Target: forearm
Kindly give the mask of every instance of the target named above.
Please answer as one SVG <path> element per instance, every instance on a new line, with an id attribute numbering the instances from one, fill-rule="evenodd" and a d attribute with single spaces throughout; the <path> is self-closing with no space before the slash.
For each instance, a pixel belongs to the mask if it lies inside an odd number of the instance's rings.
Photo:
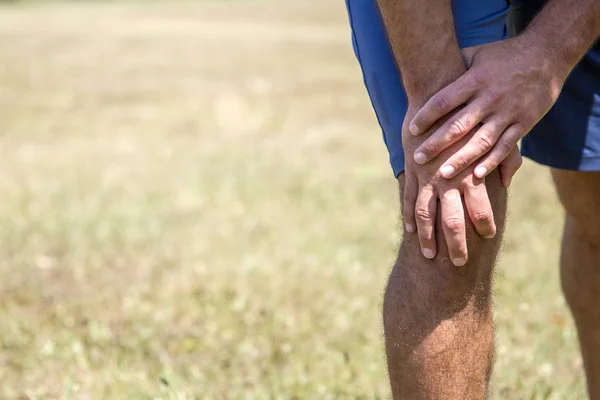
<path id="1" fill-rule="evenodd" d="M 458 45 L 455 32 L 450 0 L 377 0 L 395 58 L 401 72 L 404 86 L 410 103 L 420 106 L 439 90 L 462 75 L 466 70 Z"/>
<path id="2" fill-rule="evenodd" d="M 600 34 L 600 0 L 551 0 L 530 24 L 523 35 L 534 42 L 543 43 L 548 52 L 547 56 L 559 63 L 558 67 L 561 73 L 568 75 L 598 38 Z"/>

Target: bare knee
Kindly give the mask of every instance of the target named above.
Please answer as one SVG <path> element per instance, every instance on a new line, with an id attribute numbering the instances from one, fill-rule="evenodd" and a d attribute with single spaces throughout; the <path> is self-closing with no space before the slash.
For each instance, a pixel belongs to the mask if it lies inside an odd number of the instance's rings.
<path id="1" fill-rule="evenodd" d="M 597 211 L 598 200 L 600 196 L 600 173 L 594 172 L 580 172 L 557 170 L 553 170 L 552 173 L 558 194 L 566 213 L 566 218 L 564 230 L 561 266 L 561 277 L 563 292 L 575 316 L 596 312 L 595 307 L 589 307 L 596 302 L 598 285 L 600 281 L 600 215 Z"/>
<path id="2" fill-rule="evenodd" d="M 385 300 L 388 311 L 397 313 L 402 312 L 409 314 L 424 312 L 430 314 L 435 314 L 448 318 L 469 306 L 479 312 L 488 312 L 492 279 L 492 273 L 500 243 L 500 234 L 497 238 L 490 240 L 478 238 L 470 238 L 469 245 L 470 261 L 465 267 L 457 267 L 452 264 L 446 250 L 441 248 L 436 258 L 432 260 L 425 259 L 420 250 L 418 239 L 414 237 L 406 237 L 401 246 L 398 257 L 389 279 Z M 446 246 L 441 236 L 438 240 L 441 246 Z"/>
<path id="3" fill-rule="evenodd" d="M 477 376 L 482 376 L 481 383 L 490 377 L 493 354 L 493 328 L 491 312 L 491 282 L 494 257 L 487 256 L 485 251 L 495 252 L 498 247 L 491 243 L 482 243 L 466 267 L 456 268 L 446 256 L 428 260 L 422 256 L 418 244 L 407 238 L 403 242 L 398 259 L 390 276 L 384 300 L 384 327 L 390 375 L 397 369 L 399 376 L 414 373 L 428 367 L 434 368 L 422 378 L 456 373 L 456 365 L 449 362 L 472 365 Z M 476 361 L 470 360 L 468 348 L 477 342 Z"/>
<path id="4" fill-rule="evenodd" d="M 567 223 L 571 225 L 575 233 L 581 236 L 583 240 L 591 240 L 596 243 L 600 237 L 600 213 L 598 213 L 598 202 L 600 198 L 600 172 L 581 172 L 558 170 L 552 170 L 552 174 L 558 194 L 567 216 Z"/>
<path id="5" fill-rule="evenodd" d="M 598 299 L 598 288 L 600 284 L 600 244 L 597 236 L 591 235 L 589 230 L 593 229 L 577 223 L 573 218 L 567 216 L 563 240 L 563 245 L 561 257 L 561 284 L 564 295 L 576 319 L 585 318 L 600 313 L 596 306 Z"/>
<path id="6" fill-rule="evenodd" d="M 468 222 L 467 233 L 469 260 L 464 267 L 456 267 L 450 260 L 440 218 L 436 222 L 436 239 L 438 250 L 435 259 L 429 260 L 423 256 L 417 235 L 407 233 L 403 240 L 394 268 L 390 276 L 384 300 L 384 330 L 390 377 L 395 398 L 483 398 L 491 371 L 493 352 L 493 327 L 491 313 L 491 290 L 492 272 L 502 236 L 505 212 L 505 191 L 501 189 L 499 178 L 491 177 L 488 191 L 495 215 L 498 234 L 494 239 L 484 239 L 477 235 L 472 224 Z M 423 384 L 428 388 L 427 396 L 423 396 Z M 467 382 L 463 380 L 465 376 L 473 377 Z"/>
<path id="7" fill-rule="evenodd" d="M 407 233 L 404 238 L 395 265 L 389 280 L 386 295 L 386 303 L 391 304 L 412 303 L 411 310 L 436 308 L 447 313 L 457 312 L 470 303 L 483 310 L 488 308 L 491 288 L 492 273 L 503 235 L 506 210 L 506 193 L 501 184 L 498 174 L 492 174 L 487 181 L 487 189 L 494 213 L 498 233 L 494 239 L 485 239 L 478 235 L 468 216 L 466 215 L 469 261 L 465 267 L 455 267 L 450 260 L 447 244 L 444 237 L 440 212 L 437 213 L 436 229 L 437 255 L 433 260 L 426 259 L 422 254 L 417 234 Z M 399 312 L 392 307 L 392 312 Z"/>

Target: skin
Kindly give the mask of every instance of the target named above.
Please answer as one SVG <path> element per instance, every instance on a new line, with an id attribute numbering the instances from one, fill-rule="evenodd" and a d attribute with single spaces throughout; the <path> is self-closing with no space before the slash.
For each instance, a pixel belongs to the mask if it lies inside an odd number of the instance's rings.
<path id="1" fill-rule="evenodd" d="M 415 163 L 425 164 L 433 160 L 446 148 L 480 125 L 477 134 L 462 148 L 440 166 L 440 173 L 446 178 L 451 178 L 465 169 L 477 165 L 474 170 L 477 177 L 484 177 L 513 152 L 518 142 L 548 112 L 559 96 L 562 87 L 569 74 L 600 34 L 600 2 L 596 0 L 555 0 L 549 2 L 521 36 L 471 49 L 465 56 L 470 70 L 454 82 L 435 94 L 416 114 L 410 123 L 409 130 L 414 135 L 420 135 L 440 120 L 445 119 L 438 129 L 412 153 Z M 454 115 L 447 118 L 450 111 Z"/>
<path id="2" fill-rule="evenodd" d="M 440 171 L 452 157 L 478 141 L 478 124 L 474 123 L 472 128 L 455 137 L 428 162 L 421 164 L 411 157 L 407 157 L 406 172 L 399 177 L 406 230 L 396 263 L 388 283 L 384 300 L 384 324 L 389 373 L 394 399 L 486 399 L 493 360 L 493 330 L 491 304 L 492 273 L 501 240 L 506 209 L 506 192 L 495 167 L 486 172 L 486 182 L 473 175 L 473 163 L 446 180 Z M 567 213 L 561 265 L 563 288 L 577 324 L 592 399 L 600 399 L 600 321 L 598 289 L 600 278 L 597 268 L 600 263 L 599 233 L 600 218 L 592 213 L 600 195 L 600 175 L 554 171 L 553 175 Z M 458 51 L 455 43 L 447 35 L 451 18 L 448 2 L 430 0 L 427 8 L 413 0 L 378 0 L 409 99 L 408 122 L 424 107 L 431 93 L 437 93 L 444 81 L 458 75 L 468 75 L 456 61 Z M 541 69 L 525 69 L 511 76 L 488 75 L 488 79 L 473 79 L 483 89 L 513 82 L 527 83 L 529 91 L 539 90 L 540 98 L 529 96 L 521 106 L 542 114 L 551 106 L 559 92 L 570 62 L 576 63 L 579 40 L 572 32 L 593 34 L 594 19 L 585 16 L 599 6 L 590 1 L 556 0 L 537 17 L 538 24 L 531 31 L 531 51 L 543 60 Z M 411 135 L 407 126 L 403 127 L 403 143 L 407 154 L 416 154 L 428 146 L 424 142 L 435 135 L 444 124 L 461 114 L 458 105 L 451 104 L 418 128 L 420 135 Z M 507 40 L 506 43 L 484 45 L 464 55 L 470 69 L 478 69 L 490 59 L 499 63 L 525 42 Z M 482 200 L 481 187 L 485 189 L 496 219 L 481 218 L 482 226 L 476 226 L 480 218 L 467 217 L 470 199 L 479 202 L 477 206 L 484 210 L 490 208 Z M 573 29 L 563 43 L 554 47 L 543 35 L 555 29 L 554 35 L 566 26 Z M 457 257 L 467 254 L 460 244 L 468 241 L 471 258 L 466 267 L 458 269 Z M 436 257 L 426 260 L 419 254 L 438 242 L 440 246 Z M 490 221 L 496 222 L 492 229 L 498 233 L 492 240 L 484 240 L 479 234 L 492 227 Z M 411 213 L 416 221 L 418 235 L 410 235 Z M 547 49 L 562 53 L 559 61 L 552 62 Z M 576 15 L 566 23 L 562 20 L 565 15 Z M 559 7 L 578 7 L 574 13 Z M 526 57 L 521 48 L 514 58 Z M 523 60 L 516 59 L 515 65 L 527 66 Z M 523 100 L 513 94 L 513 103 Z M 486 104 L 507 104 L 489 100 Z M 527 124 L 518 129 L 527 130 Z"/>
<path id="3" fill-rule="evenodd" d="M 409 204 L 413 196 L 417 207 L 403 208 L 406 231 L 384 298 L 384 324 L 387 360 L 393 395 L 397 399 L 484 399 L 487 393 L 494 349 L 491 304 L 491 289 L 492 273 L 502 234 L 506 207 L 506 190 L 501 184 L 499 173 L 492 174 L 484 181 L 467 172 L 451 180 L 442 179 L 435 162 L 422 167 L 408 159 L 399 180 L 403 205 Z M 445 0 L 432 0 L 429 9 L 414 0 L 380 0 L 379 4 L 392 46 L 401 70 L 409 101 L 409 117 L 424 104 L 428 97 L 465 72 L 466 68 L 455 39 L 450 3 Z M 405 125 L 402 135 L 405 152 L 415 150 L 432 131 L 419 138 L 410 135 Z M 468 135 L 439 156 L 441 160 L 447 159 L 470 139 Z M 429 260 L 423 257 L 422 249 L 438 249 Z M 417 198 L 420 189 L 429 190 L 429 197 Z M 472 259 L 467 262 L 467 240 Z M 408 233 L 415 230 L 415 225 L 419 225 L 419 235 Z M 482 234 L 496 237 L 484 240 Z"/>
<path id="4" fill-rule="evenodd" d="M 466 67 L 457 43 L 450 3 L 445 0 L 430 0 L 429 7 L 425 7 L 417 0 L 379 0 L 378 3 L 393 51 L 401 71 L 409 106 L 405 121 L 409 121 L 417 110 L 424 105 L 429 97 L 466 72 Z M 484 180 L 474 178 L 472 173 L 465 173 L 452 180 L 444 180 L 439 172 L 439 166 L 436 162 L 423 166 L 417 164 L 409 156 L 405 164 L 406 183 L 404 201 L 412 205 L 405 207 L 405 228 L 408 233 L 418 232 L 422 253 L 428 259 L 435 258 L 439 248 L 435 233 L 435 223 L 439 203 L 443 222 L 442 227 L 448 252 L 453 263 L 460 268 L 468 263 L 464 207 L 461 199 L 463 195 L 468 214 L 480 235 L 489 238 L 495 236 L 496 228 Z M 404 151 L 410 155 L 428 136 L 416 137 L 409 134 L 405 126 L 402 133 Z M 438 158 L 443 161 L 452 155 L 452 151 L 448 151 Z"/>
<path id="5" fill-rule="evenodd" d="M 600 197 L 600 172 L 585 173 L 569 171 L 553 170 L 552 173 L 559 196 L 566 212 L 566 217 L 562 242 L 561 269 L 562 288 L 569 305 L 577 327 L 587 380 L 589 393 L 592 400 L 600 399 L 600 295 L 598 289 L 600 285 L 600 217 L 596 211 Z"/>
<path id="6" fill-rule="evenodd" d="M 451 262 L 457 267 L 465 266 L 469 257 L 467 248 L 466 221 L 470 220 L 479 235 L 489 239 L 495 237 L 497 229 L 486 186 L 485 181 L 474 176 L 471 170 L 467 170 L 450 180 L 442 179 L 438 171 L 440 163 L 449 157 L 461 147 L 455 145 L 447 150 L 439 159 L 430 164 L 426 168 L 422 168 L 409 159 L 406 160 L 405 187 L 403 199 L 405 205 L 415 204 L 404 209 L 404 219 L 407 232 L 411 231 L 410 227 L 414 221 L 417 228 L 417 234 L 424 258 L 432 259 L 436 257 L 439 250 L 447 249 Z M 404 149 L 407 153 L 418 146 L 419 142 L 409 135 L 405 135 L 403 142 Z M 444 235 L 444 242 L 439 241 L 436 237 L 436 217 L 440 213 L 442 222 L 439 226 Z M 464 197 L 464 203 L 460 197 Z"/>
<path id="7" fill-rule="evenodd" d="M 492 296 L 491 291 L 493 270 L 501 242 L 506 211 L 506 189 L 501 185 L 499 173 L 495 172 L 488 177 L 486 184 L 496 218 L 497 233 L 494 239 L 486 240 L 478 234 L 470 219 L 466 218 L 466 235 L 470 248 L 471 258 L 467 267 L 458 268 L 451 263 L 442 228 L 444 222 L 439 211 L 435 220 L 436 230 L 436 239 L 440 245 L 439 255 L 431 260 L 422 258 L 418 236 L 405 234 L 392 272 L 389 279 L 384 298 L 383 315 L 386 350 L 389 375 L 394 399 L 424 400 L 429 399 L 483 399 L 487 397 L 490 376 L 492 371 L 494 350 L 494 328 L 492 318 Z M 405 173 L 399 176 L 400 198 L 404 197 Z"/>

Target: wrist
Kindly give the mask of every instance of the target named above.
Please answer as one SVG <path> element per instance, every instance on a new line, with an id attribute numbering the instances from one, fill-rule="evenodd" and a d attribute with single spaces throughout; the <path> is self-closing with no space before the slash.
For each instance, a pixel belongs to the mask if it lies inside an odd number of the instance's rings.
<path id="1" fill-rule="evenodd" d="M 457 79 L 466 72 L 465 62 L 459 49 L 454 31 L 439 34 L 436 40 L 414 48 L 412 53 L 408 58 L 399 50 L 395 51 L 397 63 L 400 68 L 403 84 L 409 102 L 420 106 L 425 104 L 433 95 Z"/>
<path id="2" fill-rule="evenodd" d="M 415 112 L 419 109 L 435 94 L 456 80 L 467 71 L 462 58 L 459 53 L 456 60 L 450 59 L 430 64 L 427 69 L 423 69 L 419 74 L 403 75 L 403 83 L 409 104 L 409 108 L 414 108 Z"/>
<path id="3" fill-rule="evenodd" d="M 578 58 L 568 52 L 568 46 L 563 46 L 555 40 L 553 40 L 546 35 L 533 28 L 530 28 L 515 38 L 521 45 L 524 52 L 530 55 L 532 62 L 542 66 L 551 82 L 552 83 L 562 85 L 578 62 Z"/>
<path id="4" fill-rule="evenodd" d="M 558 98 L 564 84 L 569 75 L 576 64 L 571 62 L 569 58 L 560 53 L 559 48 L 554 42 L 548 39 L 534 30 L 529 30 L 515 38 L 520 47 L 521 51 L 528 59 L 527 65 L 529 65 L 531 69 L 535 69 L 535 74 L 539 76 L 547 82 L 553 94 L 554 98 Z"/>

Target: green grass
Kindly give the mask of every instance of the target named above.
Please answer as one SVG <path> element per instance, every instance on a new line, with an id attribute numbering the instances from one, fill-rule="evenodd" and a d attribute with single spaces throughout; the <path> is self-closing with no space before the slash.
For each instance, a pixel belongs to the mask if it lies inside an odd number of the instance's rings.
<path id="1" fill-rule="evenodd" d="M 0 7 L 0 194 L 0 398 L 59 399 L 313 398 L 370 399 L 389 397 L 382 347 L 380 315 L 382 290 L 398 244 L 397 189 L 386 160 L 387 156 L 352 53 L 343 3 L 274 1 L 255 2 L 73 3 Z M 584 399 L 584 384 L 574 328 L 559 291 L 557 262 L 562 216 L 547 170 L 527 163 L 513 185 L 507 236 L 495 283 L 498 348 L 492 397 L 516 399 Z"/>

